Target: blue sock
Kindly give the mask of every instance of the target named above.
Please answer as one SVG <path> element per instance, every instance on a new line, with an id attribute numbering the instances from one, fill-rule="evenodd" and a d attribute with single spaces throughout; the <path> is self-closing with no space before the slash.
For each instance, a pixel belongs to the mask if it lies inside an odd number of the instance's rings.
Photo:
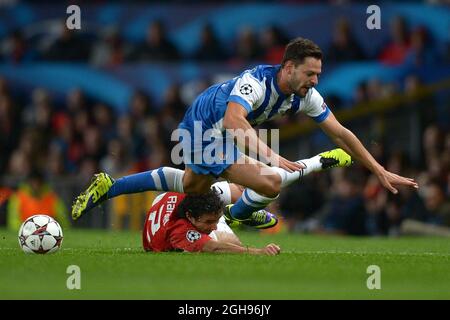
<path id="1" fill-rule="evenodd" d="M 253 212 L 257 211 L 264 208 L 271 202 L 278 197 L 272 198 L 265 197 L 259 194 L 252 190 L 247 188 L 243 192 L 241 197 L 238 200 L 231 208 L 230 212 L 232 217 L 237 219 L 242 220 L 249 218 Z"/>
<path id="2" fill-rule="evenodd" d="M 147 191 L 168 191 L 183 192 L 183 188 L 182 179 L 185 171 L 168 167 L 161 167 L 161 168 L 140 173 L 130 175 L 122 177 L 116 180 L 107 193 L 107 198 L 109 199 L 124 194 L 137 193 Z"/>

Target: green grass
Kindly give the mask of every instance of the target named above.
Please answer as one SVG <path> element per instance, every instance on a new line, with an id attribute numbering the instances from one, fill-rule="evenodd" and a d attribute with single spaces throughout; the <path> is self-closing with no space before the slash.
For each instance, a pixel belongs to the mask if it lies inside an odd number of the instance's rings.
<path id="1" fill-rule="evenodd" d="M 66 231 L 61 251 L 51 255 L 25 255 L 19 247 L 16 234 L 0 229 L 0 299 L 206 299 L 450 299 L 450 240 L 441 238 L 363 238 L 293 235 L 260 235 L 256 233 L 239 233 L 242 242 L 254 246 L 262 246 L 270 241 L 279 244 L 283 251 L 281 255 L 275 257 L 223 254 L 145 253 L 141 248 L 140 233 L 122 232 L 118 233 L 99 231 Z M 67 275 L 66 270 L 69 265 L 78 265 L 81 269 L 81 290 L 68 290 L 66 286 Z M 369 276 L 366 272 L 368 265 L 378 265 L 381 269 L 381 290 L 369 290 L 365 284 Z"/>

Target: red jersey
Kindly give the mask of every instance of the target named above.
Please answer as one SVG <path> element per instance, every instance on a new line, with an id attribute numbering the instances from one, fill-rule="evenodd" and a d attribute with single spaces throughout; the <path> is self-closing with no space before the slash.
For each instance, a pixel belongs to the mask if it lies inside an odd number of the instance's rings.
<path id="1" fill-rule="evenodd" d="M 185 218 L 179 218 L 175 215 L 179 204 L 184 198 L 185 194 L 170 192 L 166 192 L 159 201 L 152 206 L 147 214 L 143 232 L 143 246 L 146 251 L 173 251 L 177 250 L 193 252 L 201 251 L 205 243 L 212 239 L 208 234 L 199 231 Z"/>

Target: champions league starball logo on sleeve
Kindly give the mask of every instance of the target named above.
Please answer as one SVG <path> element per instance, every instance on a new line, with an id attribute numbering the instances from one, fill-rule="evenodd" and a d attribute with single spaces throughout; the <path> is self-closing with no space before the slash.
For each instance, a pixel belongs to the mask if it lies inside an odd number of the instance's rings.
<path id="1" fill-rule="evenodd" d="M 193 230 L 190 230 L 186 233 L 186 237 L 188 241 L 192 243 L 200 239 L 201 238 L 201 234 L 197 231 Z"/>
<path id="2" fill-rule="evenodd" d="M 242 94 L 247 95 L 251 94 L 253 91 L 253 89 L 251 85 L 249 84 L 244 84 L 242 85 L 241 85 L 240 89 L 240 93 Z"/>

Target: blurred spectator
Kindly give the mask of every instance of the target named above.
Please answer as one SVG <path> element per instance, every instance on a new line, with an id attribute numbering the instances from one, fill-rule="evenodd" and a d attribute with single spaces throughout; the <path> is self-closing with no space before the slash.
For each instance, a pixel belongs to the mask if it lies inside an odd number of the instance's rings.
<path id="1" fill-rule="evenodd" d="M 387 225 L 387 235 L 396 237 L 400 235 L 400 228 L 402 220 L 402 207 L 401 198 L 394 196 L 390 193 L 388 195 L 388 199 L 385 205 Z"/>
<path id="2" fill-rule="evenodd" d="M 170 86 L 165 93 L 164 98 L 163 105 L 158 116 L 160 131 L 160 140 L 165 141 L 169 144 L 169 151 L 174 142 L 171 142 L 171 136 L 173 131 L 177 128 L 180 121 L 181 121 L 186 109 L 187 109 L 185 105 L 181 99 L 180 87 L 175 84 Z"/>
<path id="3" fill-rule="evenodd" d="M 389 226 L 386 217 L 386 206 L 388 195 L 388 193 L 384 187 L 380 183 L 378 178 L 374 175 L 370 175 L 369 179 L 368 179 L 363 192 L 365 205 L 365 209 L 367 213 L 367 218 L 366 225 L 368 234 L 373 235 L 380 235 L 387 234 Z"/>
<path id="4" fill-rule="evenodd" d="M 326 57 L 327 61 L 336 63 L 348 61 L 362 60 L 366 58 L 366 56 L 363 50 L 352 33 L 348 20 L 344 18 L 340 18 L 342 19 L 337 20 L 335 24 L 332 40 L 327 52 Z"/>
<path id="5" fill-rule="evenodd" d="M 99 128 L 103 141 L 107 141 L 112 139 L 115 135 L 114 121 L 114 114 L 111 108 L 106 105 L 107 104 L 101 103 L 96 103 L 93 107 L 92 114 L 93 112 L 93 120 L 97 128 Z"/>
<path id="6" fill-rule="evenodd" d="M 29 174 L 31 170 L 31 160 L 27 154 L 22 150 L 21 149 L 17 149 L 12 152 L 12 153 L 10 157 L 8 166 L 7 170 L 7 174 L 11 175 L 20 179 L 23 178 Z"/>
<path id="7" fill-rule="evenodd" d="M 367 81 L 366 91 L 367 95 L 367 99 L 371 101 L 374 101 L 387 98 L 391 93 L 387 85 L 383 83 L 377 78 L 372 78 Z"/>
<path id="8" fill-rule="evenodd" d="M 105 152 L 105 148 L 104 141 L 102 138 L 99 128 L 96 126 L 89 126 L 83 133 L 83 139 L 84 153 L 83 157 L 88 157 L 96 160 L 94 161 L 99 161 Z"/>
<path id="9" fill-rule="evenodd" d="M 38 167 L 45 164 L 47 155 L 45 151 L 46 147 L 45 135 L 37 128 L 28 128 L 22 132 L 17 148 L 13 152 L 9 161 L 8 169 L 8 173 L 24 179 L 30 172 L 32 163 Z"/>
<path id="10" fill-rule="evenodd" d="M 0 157 L 0 174 L 5 171 L 8 161 L 9 156 L 17 145 L 22 127 L 22 124 L 20 120 L 21 116 L 20 114 L 21 110 L 20 106 L 16 106 L 7 88 L 6 81 L 0 78 L 0 148 L 1 152 Z"/>
<path id="11" fill-rule="evenodd" d="M 165 26 L 162 21 L 157 20 L 151 23 L 148 28 L 146 38 L 144 42 L 137 46 L 135 50 L 131 55 L 131 60 L 146 61 L 175 61 L 179 59 L 180 55 L 177 48 L 175 46 L 169 39 L 167 36 Z"/>
<path id="12" fill-rule="evenodd" d="M 66 27 L 66 23 L 62 22 L 60 26 L 60 34 L 50 46 L 43 54 L 43 60 L 60 61 L 82 61 L 87 62 L 89 58 L 91 49 L 91 44 L 80 36 L 76 30 L 71 30 Z"/>
<path id="13" fill-rule="evenodd" d="M 356 235 L 363 235 L 367 234 L 366 225 L 366 212 L 364 206 L 364 200 L 362 192 L 363 182 L 362 177 L 356 172 L 345 171 L 345 173 L 340 179 L 334 180 L 333 184 L 335 193 L 331 198 L 328 204 L 328 208 L 325 212 L 323 221 L 322 222 L 323 231 L 326 233 Z"/>
<path id="14" fill-rule="evenodd" d="M 86 108 L 87 103 L 86 98 L 83 92 L 80 88 L 74 88 L 67 93 L 66 100 L 66 109 L 68 113 L 72 116 L 78 112 L 79 111 L 85 110 Z"/>
<path id="15" fill-rule="evenodd" d="M 407 24 L 404 18 L 399 16 L 394 18 L 391 22 L 391 38 L 387 44 L 383 47 L 379 56 L 379 60 L 384 63 L 392 65 L 396 65 L 401 64 L 404 62 L 410 48 L 410 36 Z"/>
<path id="16" fill-rule="evenodd" d="M 23 115 L 23 121 L 26 126 L 36 127 L 47 133 L 49 133 L 51 129 L 53 108 L 51 102 L 51 98 L 49 93 L 46 89 L 38 88 L 33 90 L 32 95 L 32 100 L 31 104 L 27 106 L 24 110 Z"/>
<path id="17" fill-rule="evenodd" d="M 446 226 L 450 228 L 450 200 L 446 197 L 445 192 L 441 184 L 435 181 L 432 181 L 425 187 L 426 189 L 424 193 L 425 196 L 424 201 L 427 212 L 426 222 L 433 224 Z"/>
<path id="18" fill-rule="evenodd" d="M 114 177 L 119 177 L 129 173 L 131 168 L 130 153 L 127 153 L 124 145 L 121 141 L 117 139 L 109 140 L 108 147 L 108 151 L 106 155 L 101 159 L 100 164 L 100 169 L 105 172 L 106 172 Z"/>
<path id="19" fill-rule="evenodd" d="M 62 129 L 57 136 L 53 137 L 52 144 L 56 145 L 64 154 L 64 166 L 68 172 L 75 172 L 77 168 L 76 166 L 81 158 L 83 153 L 83 149 L 82 142 L 75 137 L 74 126 L 73 122 L 71 119 Z"/>
<path id="20" fill-rule="evenodd" d="M 29 47 L 21 31 L 20 30 L 16 30 L 11 33 L 1 45 L 0 50 L 0 55 L 3 61 L 15 64 L 32 61 L 36 57 L 36 53 L 34 49 Z"/>
<path id="21" fill-rule="evenodd" d="M 143 143 L 141 135 L 137 134 L 137 129 L 136 131 L 135 125 L 132 119 L 129 115 L 124 115 L 119 118 L 116 125 L 117 139 L 122 143 L 125 148 L 125 152 L 131 155 L 134 159 L 141 156 L 144 152 L 142 147 Z"/>
<path id="22" fill-rule="evenodd" d="M 7 208 L 9 199 L 13 192 L 14 191 L 10 188 L 2 186 L 0 186 L 0 228 L 4 227 L 6 226 L 7 216 Z"/>
<path id="23" fill-rule="evenodd" d="M 141 91 L 136 91 L 132 96 L 130 100 L 129 111 L 131 118 L 138 133 L 142 133 L 145 129 L 145 121 L 146 117 L 154 115 L 156 111 L 151 104 L 151 99 L 148 95 Z"/>
<path id="24" fill-rule="evenodd" d="M 367 83 L 366 81 L 361 81 L 355 89 L 355 91 L 353 95 L 353 103 L 356 104 L 362 104 L 368 102 L 369 100 L 368 92 Z"/>
<path id="25" fill-rule="evenodd" d="M 240 65 L 255 61 L 261 58 L 262 54 L 261 49 L 256 36 L 253 29 L 249 27 L 243 27 L 238 30 L 238 36 L 235 42 L 234 54 L 230 60 L 230 64 L 236 65 Z"/>
<path id="26" fill-rule="evenodd" d="M 49 151 L 48 152 L 46 170 L 45 175 L 50 179 L 54 179 L 64 175 L 66 172 L 65 164 L 64 151 L 61 146 L 53 142 L 49 147 Z"/>
<path id="27" fill-rule="evenodd" d="M 279 199 L 279 207 L 285 218 L 288 230 L 292 232 L 296 232 L 309 231 L 307 225 L 308 221 L 316 212 L 320 210 L 325 200 L 325 198 L 318 183 L 316 183 L 316 177 L 306 177 L 299 183 L 294 184 L 282 192 Z"/>
<path id="28" fill-rule="evenodd" d="M 431 162 L 435 159 L 439 158 L 439 153 L 443 146 L 443 137 L 442 133 L 440 129 L 437 125 L 431 124 L 424 130 L 422 143 L 424 148 L 424 155 L 427 166 L 429 166 Z"/>
<path id="29" fill-rule="evenodd" d="M 167 164 L 170 153 L 166 146 L 169 142 L 165 140 L 162 140 L 160 136 L 162 124 L 155 118 L 146 118 L 146 124 L 145 129 L 143 133 L 144 143 L 145 157 L 141 163 L 139 164 L 140 168 L 144 168 L 144 170 L 137 170 L 140 171 L 144 171 L 153 168 L 159 167 Z"/>
<path id="30" fill-rule="evenodd" d="M 124 63 L 126 58 L 131 54 L 131 48 L 121 37 L 118 30 L 115 28 L 109 28 L 103 32 L 102 39 L 101 41 L 96 42 L 92 50 L 90 58 L 90 63 L 95 66 L 104 67 L 106 68 L 118 66 Z"/>
<path id="31" fill-rule="evenodd" d="M 429 124 L 434 122 L 437 117 L 436 103 L 432 96 L 420 96 L 419 94 L 424 91 L 424 85 L 418 76 L 414 74 L 410 74 L 405 78 L 404 83 L 404 92 L 408 100 L 406 106 L 411 113 L 417 112 L 418 116 L 418 120 L 420 124 L 420 132 L 422 132 Z M 426 108 L 420 107 L 426 105 Z"/>
<path id="32" fill-rule="evenodd" d="M 287 37 L 283 33 L 281 29 L 278 26 L 272 25 L 262 31 L 261 39 L 263 55 L 263 59 L 265 63 L 272 64 L 279 64 L 282 60 L 284 53 L 285 47 L 289 41 Z"/>
<path id="33" fill-rule="evenodd" d="M 83 183 L 83 184 L 87 184 L 90 180 L 94 174 L 98 173 L 99 169 L 98 162 L 97 160 L 91 157 L 83 157 L 80 162 L 79 167 L 78 173 L 77 175 Z"/>
<path id="34" fill-rule="evenodd" d="M 16 192 L 12 194 L 8 202 L 7 213 L 7 225 L 10 230 L 18 230 L 23 221 L 36 214 L 45 214 L 50 216 L 59 222 L 63 229 L 69 226 L 68 215 L 65 204 L 46 182 L 41 172 L 33 170 L 26 181 L 20 185 Z"/>
<path id="35" fill-rule="evenodd" d="M 437 56 L 433 41 L 432 41 L 430 32 L 423 26 L 415 29 L 411 34 L 411 45 L 409 50 L 405 58 L 405 62 L 412 65 L 419 67 L 424 65 L 428 65 L 432 64 L 436 62 Z"/>
<path id="36" fill-rule="evenodd" d="M 211 24 L 205 24 L 202 29 L 200 39 L 201 43 L 194 54 L 194 59 L 195 59 L 201 62 L 206 61 L 220 61 L 224 60 L 227 56 L 225 51 L 219 39 L 215 33 Z"/>

